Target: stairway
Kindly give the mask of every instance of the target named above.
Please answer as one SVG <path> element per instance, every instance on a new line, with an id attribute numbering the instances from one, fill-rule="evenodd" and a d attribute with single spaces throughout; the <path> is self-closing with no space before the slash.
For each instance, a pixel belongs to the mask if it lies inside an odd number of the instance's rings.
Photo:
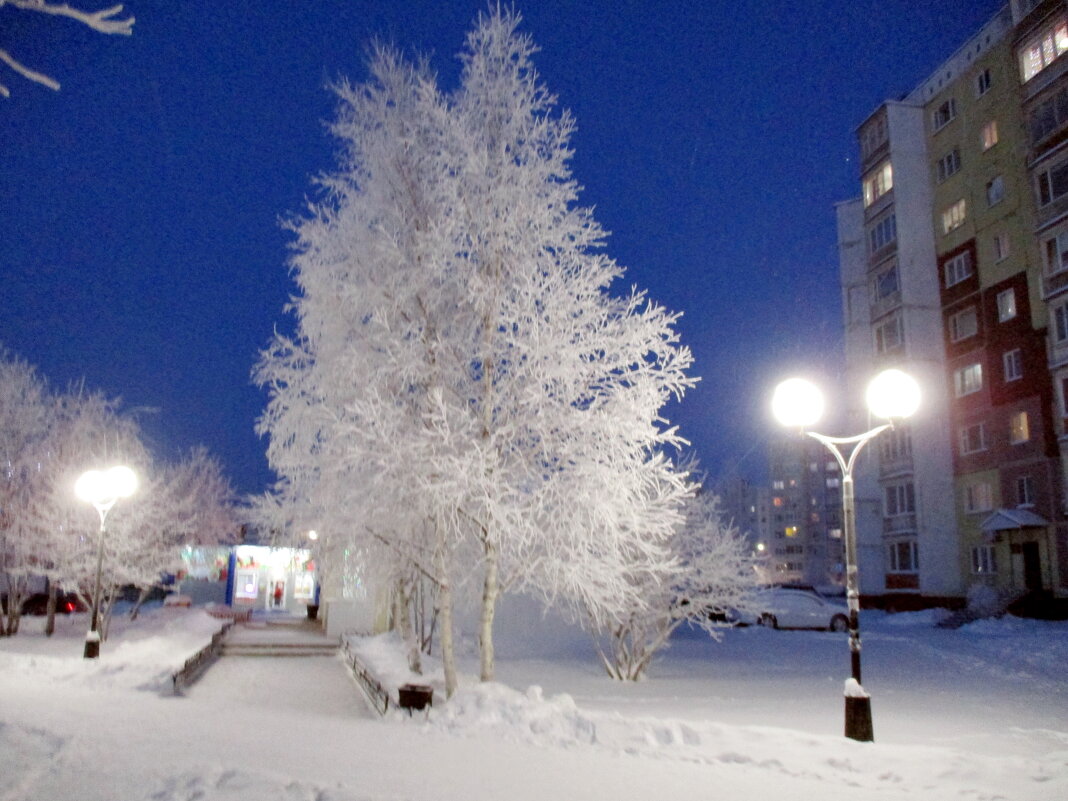
<path id="1" fill-rule="evenodd" d="M 327 639 L 320 625 L 312 621 L 296 619 L 284 619 L 252 622 L 235 626 L 222 642 L 221 656 L 266 657 L 293 657 L 332 656 L 338 653 L 340 641 Z"/>

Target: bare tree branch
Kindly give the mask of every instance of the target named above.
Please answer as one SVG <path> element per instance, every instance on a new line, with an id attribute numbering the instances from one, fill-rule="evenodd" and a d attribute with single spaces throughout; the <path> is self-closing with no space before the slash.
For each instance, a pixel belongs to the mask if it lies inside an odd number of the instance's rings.
<path id="1" fill-rule="evenodd" d="M 86 12 L 66 4 L 50 4 L 44 0 L 0 0 L 0 9 L 6 4 L 19 9 L 65 17 L 81 22 L 93 30 L 106 34 L 131 35 L 135 18 L 131 16 L 124 19 L 114 19 L 123 9 L 123 5 L 119 4 L 94 12 Z M 61 85 L 49 76 L 26 67 L 5 50 L 0 49 L 0 59 L 13 70 L 27 79 L 58 91 Z M 4 85 L 0 83 L 0 96 L 10 97 L 10 90 Z"/>
<path id="2" fill-rule="evenodd" d="M 131 35 L 135 18 L 131 16 L 125 19 L 111 19 L 123 11 L 123 5 L 120 4 L 94 12 L 86 12 L 66 4 L 49 4 L 43 0 L 0 0 L 0 7 L 6 2 L 20 9 L 66 17 L 76 20 L 101 33 L 110 34 Z"/>
<path id="3" fill-rule="evenodd" d="M 41 84 L 54 90 L 59 90 L 60 84 L 48 76 L 31 69 L 22 64 L 13 57 L 4 49 L 0 49 L 0 60 L 7 64 L 10 68 L 27 79 Z M 7 98 L 10 93 L 4 87 L 0 86 L 0 90 Z"/>

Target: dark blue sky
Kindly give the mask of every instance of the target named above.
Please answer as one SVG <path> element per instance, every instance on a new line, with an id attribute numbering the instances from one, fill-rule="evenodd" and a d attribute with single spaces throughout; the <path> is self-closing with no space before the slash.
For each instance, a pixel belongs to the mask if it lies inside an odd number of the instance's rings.
<path id="1" fill-rule="evenodd" d="M 315 174 L 333 168 L 334 143 L 324 131 L 335 104 L 325 85 L 340 76 L 363 80 L 365 44 L 375 36 L 430 57 L 444 83 L 451 85 L 459 72 L 455 56 L 482 3 L 333 0 L 290 2 L 130 0 L 126 9 L 137 18 L 132 38 L 99 35 L 69 21 L 0 8 L 0 47 L 61 82 L 60 93 L 27 82 L 0 65 L 13 97 L 0 101 L 0 342 L 41 369 L 57 387 L 81 378 L 137 410 L 152 445 L 166 459 L 202 442 L 221 458 L 240 491 L 261 491 L 272 478 L 252 426 L 266 399 L 250 382 L 250 369 L 275 326 L 288 327 L 281 309 L 293 288 L 286 268 L 288 236 L 277 221 L 301 209 Z M 700 387 L 670 412 L 712 473 L 736 460 L 743 475 L 763 473 L 769 390 L 782 375 L 802 368 L 835 379 L 841 362 L 841 322 L 833 203 L 859 194 L 853 130 L 880 101 L 911 90 L 1003 4 L 996 1 L 928 0 L 633 2 L 623 0 L 518 3 L 527 30 L 543 50 L 535 60 L 546 84 L 578 119 L 573 168 L 600 223 L 612 233 L 607 249 L 628 270 L 626 278 L 672 309 L 684 311 L 680 332 L 695 354 Z M 75 5 L 103 7 L 107 0 L 79 0 Z"/>

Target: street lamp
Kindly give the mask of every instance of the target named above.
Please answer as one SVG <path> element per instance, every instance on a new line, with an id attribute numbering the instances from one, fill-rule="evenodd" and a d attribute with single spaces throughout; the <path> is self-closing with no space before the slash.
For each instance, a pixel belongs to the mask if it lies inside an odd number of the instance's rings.
<path id="1" fill-rule="evenodd" d="M 90 627 L 87 633 L 83 654 L 84 658 L 98 658 L 100 645 L 99 614 L 106 516 L 118 499 L 131 496 L 137 490 L 138 480 L 133 470 L 125 466 L 116 466 L 104 471 L 90 470 L 81 475 L 75 485 L 75 493 L 79 499 L 92 504 L 96 509 L 100 518 L 100 524 L 95 585 L 92 603 Z"/>
<path id="2" fill-rule="evenodd" d="M 913 378 L 900 370 L 890 369 L 882 372 L 870 382 L 865 396 L 871 414 L 891 421 L 852 437 L 838 438 L 803 430 L 819 421 L 823 411 L 823 399 L 820 390 L 810 382 L 799 378 L 788 379 L 777 386 L 772 399 L 772 410 L 778 421 L 785 426 L 798 428 L 827 447 L 837 460 L 842 472 L 843 529 L 845 542 L 847 600 L 849 615 L 849 642 L 852 676 L 845 684 L 845 736 L 859 741 L 873 741 L 870 697 L 861 685 L 861 646 L 859 628 L 859 587 L 858 583 L 854 485 L 852 472 L 858 456 L 866 443 L 893 425 L 893 421 L 910 417 L 917 410 L 920 400 L 919 386 Z M 852 446 L 847 457 L 841 450 L 842 446 Z"/>

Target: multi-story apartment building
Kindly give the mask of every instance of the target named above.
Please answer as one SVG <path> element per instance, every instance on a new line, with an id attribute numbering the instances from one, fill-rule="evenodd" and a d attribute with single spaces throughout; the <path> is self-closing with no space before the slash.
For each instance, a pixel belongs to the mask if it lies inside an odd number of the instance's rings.
<path id="1" fill-rule="evenodd" d="M 1060 236 L 1068 241 L 1068 102 L 1068 34 L 1065 2 L 1018 0 L 1003 9 L 903 100 L 883 103 L 859 128 L 862 197 L 838 206 L 839 243 L 851 395 L 861 397 L 863 381 L 884 366 L 900 366 L 919 378 L 925 402 L 916 418 L 882 437 L 875 452 L 860 464 L 857 475 L 858 509 L 862 589 L 864 595 L 919 596 L 928 602 L 962 597 L 974 584 L 988 584 L 1008 594 L 1032 590 L 1066 591 L 1063 477 L 1058 442 L 1068 440 L 1061 371 L 1068 380 L 1068 246 L 1063 269 L 1058 261 Z M 863 411 L 853 410 L 854 424 L 866 424 Z M 1063 307 L 1063 337 L 1054 322 Z"/>
<path id="2" fill-rule="evenodd" d="M 816 441 L 795 435 L 782 434 L 769 442 L 769 462 L 771 482 L 766 539 L 757 545 L 764 556 L 764 579 L 773 582 L 801 582 L 819 586 L 842 585 L 844 580 L 844 564 L 841 515 L 841 474 L 836 460 Z"/>

